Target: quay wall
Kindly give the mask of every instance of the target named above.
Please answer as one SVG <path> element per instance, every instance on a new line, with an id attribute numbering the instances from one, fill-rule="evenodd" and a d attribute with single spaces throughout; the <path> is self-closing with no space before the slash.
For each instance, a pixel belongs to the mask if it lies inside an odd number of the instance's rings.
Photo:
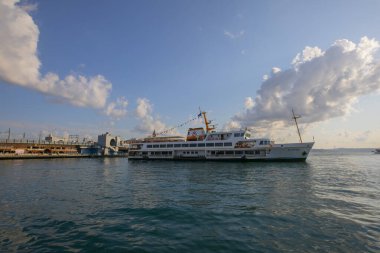
<path id="1" fill-rule="evenodd" d="M 112 158 L 125 158 L 129 157 L 125 154 L 121 155 L 88 155 L 76 154 L 72 155 L 62 154 L 51 155 L 49 154 L 37 154 L 39 155 L 31 154 L 33 155 L 27 154 L 22 155 L 14 154 L 0 154 L 0 160 L 10 160 L 31 159 L 47 159 L 68 158 L 103 158 L 107 157 Z"/>

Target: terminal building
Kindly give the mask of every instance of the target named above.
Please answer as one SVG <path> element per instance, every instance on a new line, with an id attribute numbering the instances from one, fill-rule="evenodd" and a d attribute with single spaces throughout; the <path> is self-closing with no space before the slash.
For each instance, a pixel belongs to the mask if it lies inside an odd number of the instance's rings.
<path id="1" fill-rule="evenodd" d="M 128 144 L 124 144 L 126 143 L 118 136 L 114 136 L 107 132 L 104 134 L 98 135 L 98 139 L 96 144 L 92 146 L 88 147 L 81 147 L 81 154 L 85 154 L 102 155 L 106 156 L 119 155 L 127 155 L 128 151 Z"/>
<path id="2" fill-rule="evenodd" d="M 105 134 L 99 135 L 98 136 L 98 141 L 97 143 L 100 150 L 100 153 L 103 155 L 109 155 L 118 154 L 119 148 L 121 141 L 120 137 L 111 135 L 107 131 Z"/>

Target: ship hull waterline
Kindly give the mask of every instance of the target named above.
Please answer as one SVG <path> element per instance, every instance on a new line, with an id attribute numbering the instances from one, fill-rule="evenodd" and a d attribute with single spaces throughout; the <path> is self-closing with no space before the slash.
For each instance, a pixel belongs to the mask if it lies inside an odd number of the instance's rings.
<path id="1" fill-rule="evenodd" d="M 236 158 L 225 158 L 221 159 L 203 158 L 148 158 L 144 158 L 140 157 L 142 158 L 137 158 L 127 159 L 130 161 L 173 161 L 200 162 L 208 161 L 215 162 L 251 162 L 255 163 L 266 162 L 306 162 L 307 158 L 262 158 L 258 159 Z"/>

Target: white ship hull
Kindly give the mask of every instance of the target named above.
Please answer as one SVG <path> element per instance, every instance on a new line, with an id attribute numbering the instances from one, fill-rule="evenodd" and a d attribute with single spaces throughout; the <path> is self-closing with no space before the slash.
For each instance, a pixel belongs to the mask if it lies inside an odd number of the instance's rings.
<path id="1" fill-rule="evenodd" d="M 132 160 L 203 160 L 226 161 L 305 161 L 307 158 L 315 142 L 310 142 L 308 143 L 292 143 L 284 144 L 264 145 L 251 148 L 233 148 L 217 147 L 209 148 L 187 147 L 169 148 L 165 147 L 159 148 L 143 148 L 129 153 L 129 159 Z M 157 143 L 156 145 L 163 146 L 168 144 Z M 191 144 L 198 144 L 197 141 Z M 151 146 L 155 145 L 153 142 Z"/>

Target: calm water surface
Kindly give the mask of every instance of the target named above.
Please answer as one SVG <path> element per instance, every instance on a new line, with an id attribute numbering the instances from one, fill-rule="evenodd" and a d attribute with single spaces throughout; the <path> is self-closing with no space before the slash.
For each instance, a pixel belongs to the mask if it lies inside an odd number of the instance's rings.
<path id="1" fill-rule="evenodd" d="M 374 155 L 368 150 L 314 150 L 306 163 L 236 163 L 206 162 L 155 162 L 129 161 L 123 158 L 105 159 L 71 159 L 0 161 L 0 252 L 91 252 L 95 251 L 130 252 L 346 252 L 380 252 L 380 155 Z"/>

